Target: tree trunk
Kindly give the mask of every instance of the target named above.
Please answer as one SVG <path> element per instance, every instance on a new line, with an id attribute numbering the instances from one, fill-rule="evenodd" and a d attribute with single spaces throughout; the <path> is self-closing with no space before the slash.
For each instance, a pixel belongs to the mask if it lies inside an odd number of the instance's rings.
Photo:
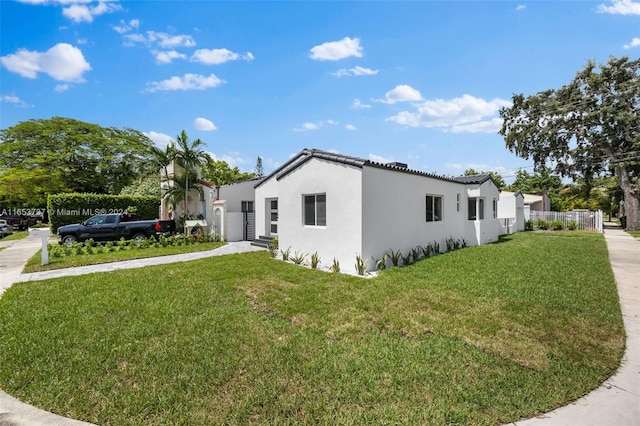
<path id="1" fill-rule="evenodd" d="M 624 196 L 624 214 L 626 218 L 626 230 L 640 230 L 640 191 L 631 184 L 626 168 L 622 167 L 616 167 L 615 172 L 619 179 L 619 184 Z"/>

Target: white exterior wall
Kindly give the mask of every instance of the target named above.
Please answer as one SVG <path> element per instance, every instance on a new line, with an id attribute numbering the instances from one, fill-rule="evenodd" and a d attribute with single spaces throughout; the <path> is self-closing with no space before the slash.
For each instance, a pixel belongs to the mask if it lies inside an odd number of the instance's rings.
<path id="1" fill-rule="evenodd" d="M 322 267 L 330 267 L 334 258 L 338 259 L 342 270 L 355 270 L 355 259 L 357 254 L 361 253 L 362 229 L 362 170 L 356 167 L 330 162 L 315 158 L 300 166 L 279 181 L 277 194 L 279 206 L 278 239 L 281 251 L 291 247 L 291 255 L 297 251 L 308 254 L 318 253 Z M 303 219 L 303 195 L 312 195 L 315 194 L 326 194 L 326 226 L 305 226 Z M 269 194 L 268 188 L 263 192 Z"/>
<path id="2" fill-rule="evenodd" d="M 218 188 L 217 189 L 217 195 L 218 199 L 227 201 L 227 210 L 230 212 L 241 212 L 241 201 L 255 201 L 255 193 L 254 188 L 258 181 L 254 180 L 242 182 L 224 185 Z"/>
<path id="3" fill-rule="evenodd" d="M 447 237 L 464 238 L 471 243 L 464 232 L 466 216 L 466 189 L 465 185 L 427 177 L 372 167 L 365 167 L 363 181 L 363 258 L 369 258 L 369 270 L 376 268 L 371 256 L 378 259 L 390 249 L 399 250 L 405 254 L 411 249 L 417 246 L 424 246 L 437 241 L 443 251 Z M 443 196 L 443 221 L 426 222 L 426 195 Z M 457 206 L 457 194 L 460 194 L 461 202 L 459 212 Z"/>
<path id="4" fill-rule="evenodd" d="M 255 206 L 256 228 L 256 237 L 263 236 L 270 236 L 269 227 L 270 223 L 269 219 L 270 211 L 269 203 L 271 199 L 278 199 L 278 182 L 275 177 L 265 181 L 259 186 L 255 188 Z"/>
<path id="5" fill-rule="evenodd" d="M 491 180 L 489 180 L 480 185 L 467 185 L 467 198 L 485 198 L 484 213 L 484 220 L 468 220 L 468 201 L 465 201 L 465 205 L 464 209 L 466 213 L 464 218 L 466 239 L 469 245 L 481 245 L 497 241 L 499 237 L 500 225 L 498 219 L 493 217 L 493 201 L 499 202 L 500 195 L 499 190 Z"/>

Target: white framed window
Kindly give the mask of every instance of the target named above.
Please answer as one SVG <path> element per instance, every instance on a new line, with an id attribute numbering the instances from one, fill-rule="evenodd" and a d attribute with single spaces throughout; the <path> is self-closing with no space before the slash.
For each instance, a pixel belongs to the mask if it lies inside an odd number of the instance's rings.
<path id="1" fill-rule="evenodd" d="M 484 220 L 484 216 L 485 200 L 484 198 L 479 198 L 478 201 L 478 216 L 480 220 Z"/>
<path id="2" fill-rule="evenodd" d="M 326 226 L 326 194 L 315 194 L 311 195 L 303 195 L 303 222 L 305 226 Z"/>
<path id="3" fill-rule="evenodd" d="M 494 199 L 493 200 L 492 206 L 493 218 L 496 219 L 497 217 L 497 213 L 498 207 L 497 209 L 498 204 L 498 200 Z"/>
<path id="4" fill-rule="evenodd" d="M 456 197 L 456 211 L 459 212 L 460 212 L 461 204 L 461 195 L 459 192 Z"/>
<path id="5" fill-rule="evenodd" d="M 241 201 L 241 211 L 244 212 L 254 212 L 254 202 L 252 201 Z"/>
<path id="6" fill-rule="evenodd" d="M 443 221 L 443 196 L 439 195 L 426 195 L 426 222 Z"/>

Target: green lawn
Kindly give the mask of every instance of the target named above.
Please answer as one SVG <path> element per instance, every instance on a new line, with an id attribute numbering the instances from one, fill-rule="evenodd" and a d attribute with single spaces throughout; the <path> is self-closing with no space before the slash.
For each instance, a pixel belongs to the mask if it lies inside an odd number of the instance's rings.
<path id="1" fill-rule="evenodd" d="M 625 231 L 632 236 L 637 239 L 640 239 L 640 231 Z"/>
<path id="2" fill-rule="evenodd" d="M 68 256 L 56 257 L 50 251 L 49 258 L 49 264 L 45 265 L 41 265 L 41 253 L 40 249 L 26 264 L 23 273 L 28 273 L 48 270 L 90 265 L 120 261 L 162 256 L 211 250 L 223 246 L 225 242 L 200 242 L 196 244 L 153 248 L 152 247 L 141 249 L 127 247 L 127 250 L 118 248 L 119 251 L 114 252 L 76 255 L 74 254 Z"/>
<path id="3" fill-rule="evenodd" d="M 580 232 L 520 233 L 494 244 L 459 250 L 403 267 L 382 271 L 376 279 L 365 279 L 313 270 L 269 258 L 267 251 L 224 256 L 190 262 L 14 285 L 0 300 L 0 388 L 22 400 L 60 414 L 100 424 L 124 425 L 299 424 L 502 424 L 550 410 L 588 393 L 616 370 L 624 349 L 624 333 L 616 289 L 603 235 Z"/>
<path id="4" fill-rule="evenodd" d="M 13 234 L 3 237 L 0 241 L 7 241 L 23 239 L 29 235 L 29 231 L 14 231 Z"/>

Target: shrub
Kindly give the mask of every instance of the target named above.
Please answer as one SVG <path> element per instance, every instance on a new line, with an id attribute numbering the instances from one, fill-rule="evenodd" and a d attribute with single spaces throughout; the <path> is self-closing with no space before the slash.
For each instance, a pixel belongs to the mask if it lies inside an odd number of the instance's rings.
<path id="1" fill-rule="evenodd" d="M 576 230 L 577 228 L 577 226 L 576 221 L 569 221 L 567 224 L 567 229 L 570 230 Z"/>
<path id="2" fill-rule="evenodd" d="M 386 269 L 388 256 L 387 253 L 384 253 L 382 257 L 378 260 L 376 262 L 375 258 L 372 257 L 378 270 L 382 270 Z"/>
<path id="3" fill-rule="evenodd" d="M 534 227 L 534 223 L 533 220 L 527 220 L 525 223 L 525 231 L 533 231 Z"/>
<path id="4" fill-rule="evenodd" d="M 277 256 L 278 252 L 278 247 L 271 242 L 267 244 L 267 248 L 269 252 L 270 256 L 270 257 L 274 258 Z"/>
<path id="5" fill-rule="evenodd" d="M 318 254 L 319 253 L 315 252 L 311 255 L 311 262 L 310 264 L 311 268 L 316 269 L 319 263 L 320 263 L 320 259 Z"/>
<path id="6" fill-rule="evenodd" d="M 290 256 L 290 247 L 289 247 L 285 250 L 281 250 L 282 258 L 284 261 L 288 261 Z"/>
<path id="7" fill-rule="evenodd" d="M 330 268 L 331 271 L 336 273 L 340 273 L 340 266 L 339 261 L 335 258 L 334 257 L 332 265 Z"/>
<path id="8" fill-rule="evenodd" d="M 389 253 L 389 258 L 391 259 L 393 266 L 399 266 L 399 262 L 401 257 L 401 253 L 400 250 L 396 251 L 390 249 L 388 255 Z"/>
<path id="9" fill-rule="evenodd" d="M 558 231 L 563 229 L 564 227 L 562 221 L 558 220 L 555 220 L 551 222 L 550 226 L 552 230 Z"/>
<path id="10" fill-rule="evenodd" d="M 537 219 L 536 221 L 536 225 L 539 229 L 543 230 L 547 230 L 549 227 L 549 226 L 548 222 L 542 219 Z"/>
<path id="11" fill-rule="evenodd" d="M 356 255 L 356 264 L 355 262 L 356 272 L 361 276 L 365 275 L 368 261 L 368 259 L 362 259 L 361 255 Z"/>
<path id="12" fill-rule="evenodd" d="M 305 260 L 307 256 L 307 254 L 303 253 L 299 253 L 297 250 L 294 255 L 291 259 L 294 264 L 299 265 L 303 265 Z"/>
<path id="13" fill-rule="evenodd" d="M 402 260 L 404 266 L 410 265 L 412 262 L 412 254 L 411 252 L 412 251 L 408 252 L 406 256 L 404 255 L 401 256 Z"/>

